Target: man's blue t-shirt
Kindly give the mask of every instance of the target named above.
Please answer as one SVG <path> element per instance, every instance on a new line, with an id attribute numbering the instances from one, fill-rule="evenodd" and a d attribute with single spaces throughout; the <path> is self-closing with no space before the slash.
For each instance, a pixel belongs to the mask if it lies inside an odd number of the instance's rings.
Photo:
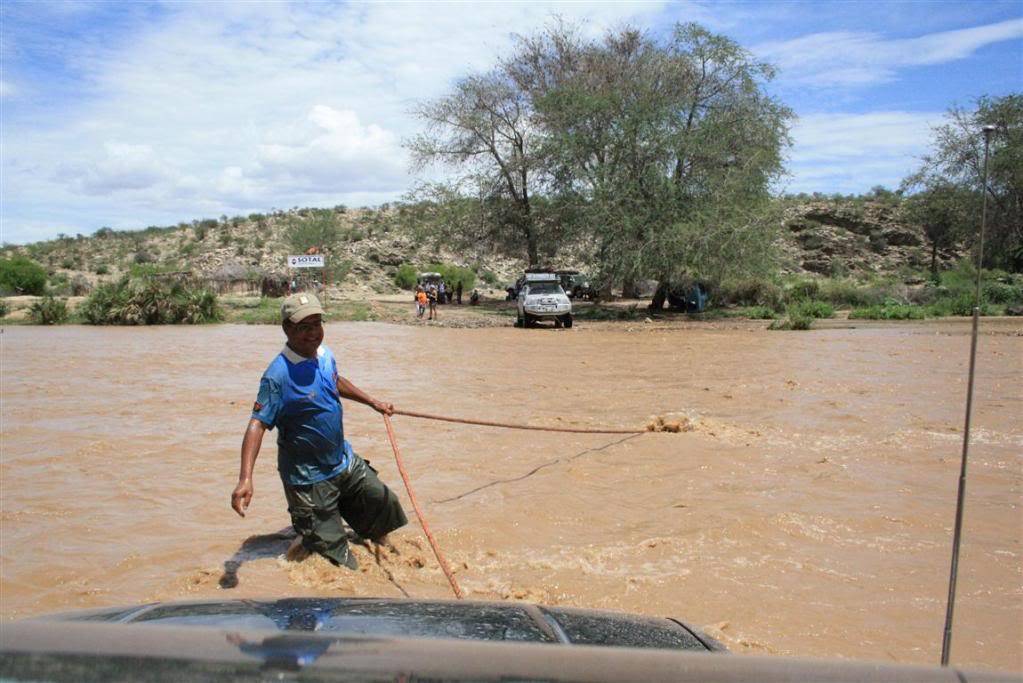
<path id="1" fill-rule="evenodd" d="M 292 485 L 306 485 L 332 478 L 346 469 L 351 461 L 351 445 L 344 439 L 342 410 L 337 389 L 338 372 L 335 359 L 329 348 L 320 345 L 316 358 L 305 358 L 287 347 L 272 361 L 261 379 L 259 391 L 252 415 L 271 429 L 278 428 L 278 469 L 284 481 Z"/>

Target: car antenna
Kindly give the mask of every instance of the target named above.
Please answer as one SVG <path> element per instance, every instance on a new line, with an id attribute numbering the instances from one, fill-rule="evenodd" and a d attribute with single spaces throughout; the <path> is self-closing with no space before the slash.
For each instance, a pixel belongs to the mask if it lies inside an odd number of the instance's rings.
<path id="1" fill-rule="evenodd" d="M 941 666 L 947 666 L 949 661 L 954 607 L 962 526 L 968 455 L 978 333 L 984 241 L 988 187 L 988 168 L 989 146 L 991 135 L 997 128 L 993 125 L 985 125 L 982 129 L 984 140 L 983 184 L 982 189 L 982 216 L 977 254 L 977 266 L 975 292 L 975 300 L 973 308 L 971 342 L 962 454 L 953 540 L 947 609 L 942 643 Z"/>

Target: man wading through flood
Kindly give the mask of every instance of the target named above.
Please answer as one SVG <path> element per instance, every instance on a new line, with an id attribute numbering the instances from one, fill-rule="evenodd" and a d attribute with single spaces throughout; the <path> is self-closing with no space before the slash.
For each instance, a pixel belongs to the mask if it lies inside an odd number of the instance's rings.
<path id="1" fill-rule="evenodd" d="M 239 481 L 232 495 L 232 508 L 243 518 L 254 493 L 252 474 L 265 430 L 278 428 L 278 465 L 293 526 L 300 535 L 303 546 L 337 564 L 356 570 L 358 564 L 348 545 L 342 518 L 362 538 L 384 545 L 388 533 L 408 523 L 401 504 L 368 463 L 354 453 L 344 435 L 341 397 L 358 401 L 390 416 L 393 406 L 370 397 L 339 374 L 333 353 L 323 344 L 323 310 L 316 296 L 303 293 L 287 297 L 282 305 L 282 325 L 288 343 L 263 374 L 253 412 L 242 442 Z"/>

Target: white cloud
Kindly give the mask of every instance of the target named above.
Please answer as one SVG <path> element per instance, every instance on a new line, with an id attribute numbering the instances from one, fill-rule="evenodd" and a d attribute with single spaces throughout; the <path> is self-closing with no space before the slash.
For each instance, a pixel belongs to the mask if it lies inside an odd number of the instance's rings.
<path id="1" fill-rule="evenodd" d="M 105 195 L 130 190 L 142 190 L 173 179 L 175 173 L 155 155 L 152 147 L 148 145 L 135 145 L 113 142 L 108 142 L 103 145 L 104 155 L 95 161 L 84 163 L 72 163 L 62 164 L 57 168 L 56 178 L 69 184 L 84 194 L 95 195 Z"/>
<path id="2" fill-rule="evenodd" d="M 982 47 L 1003 41 L 1023 38 L 1023 19 L 1014 19 L 984 26 L 941 32 L 909 39 L 887 39 L 876 33 L 854 32 L 832 32 L 811 34 L 791 40 L 762 43 L 752 49 L 758 56 L 780 67 L 782 78 L 789 82 L 829 86 L 851 86 L 890 81 L 899 68 L 939 64 L 966 58 Z"/>
<path id="3" fill-rule="evenodd" d="M 930 144 L 932 128 L 942 120 L 943 113 L 872 112 L 863 114 L 822 114 L 805 116 L 796 122 L 791 131 L 794 143 L 790 156 L 790 167 L 795 178 L 785 189 L 790 192 L 812 192 L 825 188 L 831 191 L 861 192 L 879 184 L 894 188 L 912 171 Z"/>
<path id="4" fill-rule="evenodd" d="M 60 116 L 45 116 L 45 122 L 23 118 L 5 128 L 4 230 L 13 236 L 41 203 L 59 201 L 98 222 L 120 228 L 150 224 L 172 215 L 172 221 L 287 206 L 375 203 L 397 199 L 411 184 L 401 140 L 414 134 L 419 123 L 408 114 L 415 102 L 440 95 L 461 74 L 490 67 L 511 45 L 514 32 L 532 33 L 558 13 L 570 21 L 587 21 L 588 31 L 599 32 L 660 10 L 664 3 L 523 3 L 519 5 L 443 3 L 193 3 L 162 5 L 160 23 L 139 23 L 108 45 L 91 38 L 62 51 L 87 98 L 63 104 Z M 99 200 L 112 195 L 120 205 L 98 216 Z M 126 225 L 107 218 L 114 215 L 137 217 Z"/>

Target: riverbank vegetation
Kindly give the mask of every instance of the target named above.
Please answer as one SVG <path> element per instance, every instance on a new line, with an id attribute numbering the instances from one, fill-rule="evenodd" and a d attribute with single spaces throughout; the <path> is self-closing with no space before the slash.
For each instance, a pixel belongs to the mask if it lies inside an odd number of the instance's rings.
<path id="1" fill-rule="evenodd" d="M 108 283 L 100 286 L 77 308 L 77 318 L 88 324 L 97 325 L 199 324 L 220 321 L 223 316 L 217 297 L 211 290 L 188 283 L 150 275 L 144 276 L 126 277 L 115 283 Z"/>

